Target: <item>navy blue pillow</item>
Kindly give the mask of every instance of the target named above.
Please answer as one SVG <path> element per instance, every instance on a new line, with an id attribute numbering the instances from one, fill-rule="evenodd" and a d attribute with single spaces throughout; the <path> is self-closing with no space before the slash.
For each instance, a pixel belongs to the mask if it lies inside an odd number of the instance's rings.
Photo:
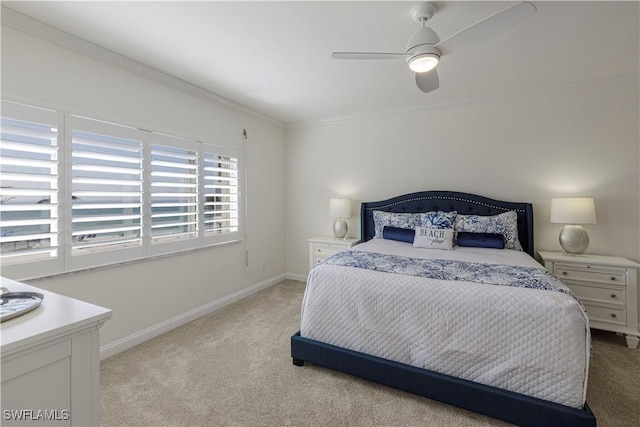
<path id="1" fill-rule="evenodd" d="M 395 227 L 389 226 L 383 226 L 383 239 L 395 240 L 409 243 L 413 243 L 415 235 L 415 230 Z"/>
<path id="2" fill-rule="evenodd" d="M 457 245 L 463 247 L 475 247 L 490 248 L 503 249 L 505 246 L 504 235 L 495 233 L 486 233 L 464 232 L 458 232 L 457 237 Z"/>

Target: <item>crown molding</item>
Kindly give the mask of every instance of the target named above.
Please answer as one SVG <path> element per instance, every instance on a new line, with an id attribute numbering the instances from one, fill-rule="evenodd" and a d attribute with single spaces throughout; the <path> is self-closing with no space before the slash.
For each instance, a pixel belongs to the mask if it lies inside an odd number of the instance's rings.
<path id="1" fill-rule="evenodd" d="M 2 4 L 1 9 L 1 16 L 2 24 L 76 52 L 142 77 L 234 112 L 242 114 L 263 121 L 281 128 L 285 128 L 285 123 L 237 103 L 208 90 L 166 73 L 105 48 L 15 11 Z"/>
<path id="2" fill-rule="evenodd" d="M 460 108 L 497 102 L 505 100 L 522 99 L 540 97 L 547 97 L 573 91 L 584 91 L 586 88 L 605 85 L 622 85 L 636 86 L 640 85 L 640 74 L 626 74 L 597 79 L 563 83 L 554 85 L 474 98 L 425 106 L 419 106 L 399 108 L 326 118 L 326 119 L 292 122 L 286 124 L 286 129 L 295 129 L 339 124 L 402 114 L 409 114 L 450 109 Z"/>

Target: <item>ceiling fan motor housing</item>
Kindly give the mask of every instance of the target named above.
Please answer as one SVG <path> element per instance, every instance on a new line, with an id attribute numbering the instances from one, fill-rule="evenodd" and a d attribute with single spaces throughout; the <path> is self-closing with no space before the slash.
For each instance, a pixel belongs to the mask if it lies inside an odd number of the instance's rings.
<path id="1" fill-rule="evenodd" d="M 415 31 L 408 43 L 406 51 L 407 57 L 407 61 L 413 70 L 419 72 L 412 65 L 418 58 L 431 58 L 430 60 L 435 66 L 439 60 L 441 53 L 435 46 L 440 40 L 435 31 L 427 27 L 421 27 Z"/>
<path id="2" fill-rule="evenodd" d="M 428 27 L 421 27 L 414 32 L 407 45 L 406 53 L 410 54 L 418 48 L 424 46 L 430 46 L 432 47 L 440 41 L 439 37 L 435 31 Z M 440 55 L 439 51 L 435 48 L 434 48 L 438 55 Z"/>

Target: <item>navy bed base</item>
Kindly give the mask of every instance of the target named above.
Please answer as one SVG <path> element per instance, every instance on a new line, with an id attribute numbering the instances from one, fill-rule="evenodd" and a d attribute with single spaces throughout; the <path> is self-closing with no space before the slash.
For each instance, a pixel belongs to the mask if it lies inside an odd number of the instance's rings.
<path id="1" fill-rule="evenodd" d="M 446 375 L 338 347 L 301 337 L 299 332 L 291 336 L 291 353 L 294 365 L 302 366 L 305 361 L 359 377 L 498 419 L 525 427 L 555 426 L 570 427 L 596 427 L 596 420 L 587 403 L 582 410 L 573 408 Z"/>

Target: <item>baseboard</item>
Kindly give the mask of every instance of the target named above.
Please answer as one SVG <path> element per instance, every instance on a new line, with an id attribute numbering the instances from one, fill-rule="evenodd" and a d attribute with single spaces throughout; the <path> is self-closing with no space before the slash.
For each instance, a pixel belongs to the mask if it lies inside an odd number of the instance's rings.
<path id="1" fill-rule="evenodd" d="M 104 346 L 100 347 L 100 360 L 103 360 L 114 355 L 192 321 L 198 318 L 216 311 L 233 303 L 270 287 L 284 280 L 289 278 L 288 275 L 282 274 L 234 293 L 172 318 L 153 326 Z"/>
<path id="2" fill-rule="evenodd" d="M 292 273 L 286 273 L 285 276 L 287 280 L 292 280 L 301 281 L 306 283 L 307 279 L 307 275 L 298 274 Z"/>

